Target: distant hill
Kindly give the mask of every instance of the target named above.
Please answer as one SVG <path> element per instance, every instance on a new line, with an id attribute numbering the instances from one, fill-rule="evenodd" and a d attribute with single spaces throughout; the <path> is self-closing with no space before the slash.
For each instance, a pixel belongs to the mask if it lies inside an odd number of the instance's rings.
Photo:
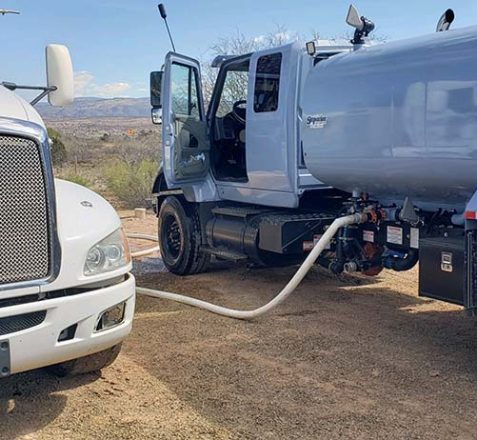
<path id="1" fill-rule="evenodd" d="M 43 118 L 47 119 L 78 118 L 105 117 L 150 117 L 150 103 L 149 98 L 111 98 L 109 99 L 88 97 L 76 98 L 73 104 L 63 108 L 50 106 L 46 103 L 39 103 L 36 108 Z"/>

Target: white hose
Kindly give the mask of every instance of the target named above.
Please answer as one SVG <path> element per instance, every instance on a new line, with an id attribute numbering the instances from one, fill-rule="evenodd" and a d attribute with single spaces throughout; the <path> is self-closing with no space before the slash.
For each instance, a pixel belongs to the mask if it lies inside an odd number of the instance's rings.
<path id="1" fill-rule="evenodd" d="M 361 223 L 367 220 L 366 215 L 358 214 L 354 214 L 336 219 L 329 227 L 316 244 L 310 253 L 295 274 L 283 289 L 268 303 L 256 309 L 247 311 L 231 309 L 186 296 L 168 292 L 139 287 L 136 288 L 137 293 L 152 297 L 170 300 L 207 310 L 213 313 L 232 318 L 245 320 L 249 320 L 260 316 L 270 311 L 284 301 L 298 286 L 312 267 L 319 256 L 331 241 L 340 228 L 353 224 Z"/>
<path id="2" fill-rule="evenodd" d="M 132 254 L 130 255 L 134 258 L 145 256 L 159 251 L 160 249 L 158 245 L 151 248 L 149 248 L 130 253 Z M 126 237 L 133 239 L 147 240 L 149 241 L 158 242 L 158 241 L 157 237 L 149 235 L 137 233 L 129 233 Z"/>

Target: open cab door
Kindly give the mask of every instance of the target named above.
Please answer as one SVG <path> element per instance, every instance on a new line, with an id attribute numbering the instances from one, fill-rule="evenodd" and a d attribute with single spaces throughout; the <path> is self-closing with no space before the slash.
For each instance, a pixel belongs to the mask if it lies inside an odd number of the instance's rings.
<path id="1" fill-rule="evenodd" d="M 170 51 L 166 57 L 163 73 L 155 72 L 151 75 L 151 103 L 153 107 L 153 122 L 158 123 L 162 122 L 163 170 L 168 187 L 172 189 L 189 185 L 202 184 L 207 178 L 210 168 L 210 143 L 208 138 L 202 91 L 199 61 Z M 160 83 L 160 104 L 153 102 L 153 94 L 158 92 L 158 81 L 152 78 L 155 73 Z"/>

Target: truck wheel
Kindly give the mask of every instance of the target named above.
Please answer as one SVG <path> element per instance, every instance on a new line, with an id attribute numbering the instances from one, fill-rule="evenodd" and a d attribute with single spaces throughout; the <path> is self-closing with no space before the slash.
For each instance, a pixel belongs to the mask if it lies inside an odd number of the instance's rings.
<path id="1" fill-rule="evenodd" d="M 201 249 L 202 238 L 200 220 L 197 209 L 194 204 L 183 205 L 177 197 L 171 196 L 165 199 L 160 208 L 158 226 L 159 244 L 163 260 L 165 265 L 170 272 L 179 275 L 186 275 L 199 273 L 205 271 L 210 261 L 210 255 Z"/>
<path id="2" fill-rule="evenodd" d="M 122 343 L 120 343 L 108 349 L 87 356 L 72 360 L 48 367 L 49 371 L 60 377 L 79 375 L 98 371 L 109 366 L 115 361 L 121 350 Z"/>

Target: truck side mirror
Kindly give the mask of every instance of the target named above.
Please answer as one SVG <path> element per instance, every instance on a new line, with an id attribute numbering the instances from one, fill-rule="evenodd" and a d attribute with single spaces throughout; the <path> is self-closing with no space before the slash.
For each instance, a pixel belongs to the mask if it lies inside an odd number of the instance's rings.
<path id="1" fill-rule="evenodd" d="M 47 85 L 51 90 L 48 95 L 48 100 L 51 106 L 64 106 L 72 103 L 74 99 L 74 79 L 72 61 L 67 47 L 62 45 L 54 44 L 46 46 Z"/>
<path id="2" fill-rule="evenodd" d="M 161 91 L 163 71 L 158 71 L 156 72 L 151 72 L 150 77 L 150 103 L 153 108 L 157 108 L 161 107 Z"/>
<path id="3" fill-rule="evenodd" d="M 150 77 L 150 100 L 152 108 L 151 115 L 152 123 L 157 125 L 162 123 L 162 115 L 161 92 L 163 71 L 158 71 L 156 72 L 151 72 Z"/>

